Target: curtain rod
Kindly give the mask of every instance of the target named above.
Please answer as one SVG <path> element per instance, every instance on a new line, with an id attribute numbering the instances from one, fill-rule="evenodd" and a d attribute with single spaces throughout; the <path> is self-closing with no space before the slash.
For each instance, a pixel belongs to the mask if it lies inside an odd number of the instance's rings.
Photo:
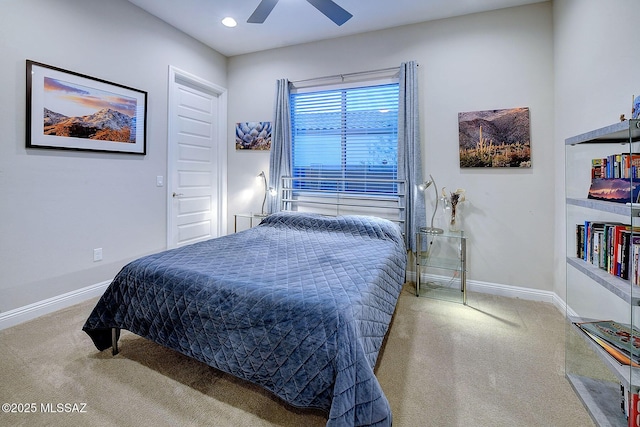
<path id="1" fill-rule="evenodd" d="M 306 83 L 314 81 L 334 79 L 338 79 L 344 80 L 345 78 L 358 76 L 363 75 L 371 74 L 375 74 L 392 71 L 399 71 L 400 67 L 390 67 L 387 68 L 365 71 L 348 73 L 332 75 L 292 81 L 290 83 L 294 85 L 300 83 Z"/>

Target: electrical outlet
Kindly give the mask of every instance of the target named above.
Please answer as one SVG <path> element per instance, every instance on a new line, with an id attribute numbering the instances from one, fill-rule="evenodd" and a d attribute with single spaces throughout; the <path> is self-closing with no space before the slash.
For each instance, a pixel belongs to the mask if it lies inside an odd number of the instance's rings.
<path id="1" fill-rule="evenodd" d="M 93 251 L 93 260 L 94 262 L 101 261 L 103 257 L 103 252 L 102 248 L 95 248 Z"/>

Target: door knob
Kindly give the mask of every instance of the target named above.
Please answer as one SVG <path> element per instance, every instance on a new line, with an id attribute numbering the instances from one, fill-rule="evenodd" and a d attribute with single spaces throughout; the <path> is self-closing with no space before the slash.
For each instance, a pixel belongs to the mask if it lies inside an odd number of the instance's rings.
<path id="1" fill-rule="evenodd" d="M 179 193 L 173 192 L 172 196 L 174 197 L 172 198 L 180 197 L 184 195 L 183 193 Z"/>

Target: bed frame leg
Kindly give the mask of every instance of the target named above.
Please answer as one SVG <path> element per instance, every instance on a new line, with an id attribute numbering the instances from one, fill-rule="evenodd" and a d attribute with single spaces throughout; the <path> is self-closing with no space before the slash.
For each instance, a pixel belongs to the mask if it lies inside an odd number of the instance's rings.
<path id="1" fill-rule="evenodd" d="M 112 355 L 114 356 L 118 354 L 119 352 L 118 346 L 119 332 L 120 332 L 118 328 L 112 328 Z"/>

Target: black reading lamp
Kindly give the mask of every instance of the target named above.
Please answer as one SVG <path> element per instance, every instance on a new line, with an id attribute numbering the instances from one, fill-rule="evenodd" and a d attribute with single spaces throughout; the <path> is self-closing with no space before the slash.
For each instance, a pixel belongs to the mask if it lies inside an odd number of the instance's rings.
<path id="1" fill-rule="evenodd" d="M 436 199 L 436 205 L 431 218 L 431 227 L 421 227 L 419 231 L 434 234 L 441 234 L 445 231 L 442 229 L 434 227 L 434 218 L 438 208 L 438 192 L 436 184 L 434 178 L 429 174 L 430 180 L 418 185 L 418 187 L 421 191 L 425 192 L 426 189 L 432 185 L 433 185 L 435 193 Z"/>

